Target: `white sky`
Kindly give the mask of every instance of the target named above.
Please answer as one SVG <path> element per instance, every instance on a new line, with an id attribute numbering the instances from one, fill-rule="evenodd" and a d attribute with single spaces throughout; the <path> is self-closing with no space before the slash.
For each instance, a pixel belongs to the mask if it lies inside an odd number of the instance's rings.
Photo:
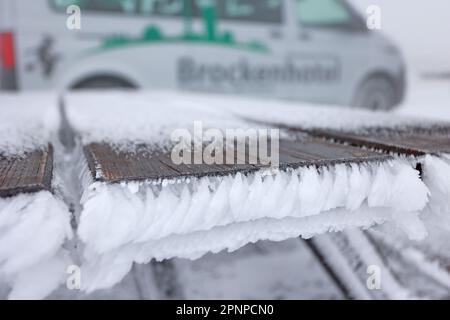
<path id="1" fill-rule="evenodd" d="M 371 5 L 376 5 L 380 6 L 382 14 L 382 30 L 392 38 L 399 44 L 410 64 L 421 71 L 440 71 L 445 70 L 450 71 L 450 0 L 349 0 L 353 5 L 365 13 L 366 8 Z"/>

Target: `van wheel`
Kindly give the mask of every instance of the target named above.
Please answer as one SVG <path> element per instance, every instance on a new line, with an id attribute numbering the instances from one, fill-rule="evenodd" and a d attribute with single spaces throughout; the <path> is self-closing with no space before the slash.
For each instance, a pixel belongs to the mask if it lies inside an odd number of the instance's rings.
<path id="1" fill-rule="evenodd" d="M 376 77 L 372 77 L 362 83 L 359 87 L 354 99 L 353 106 L 366 109 L 373 110 L 386 111 L 394 109 L 396 102 L 396 94 L 395 89 L 392 83 L 387 79 L 383 77 L 378 76 Z"/>
<path id="2" fill-rule="evenodd" d="M 71 87 L 72 90 L 97 89 L 137 89 L 136 85 L 135 85 L 128 81 L 124 79 L 116 77 L 108 76 L 100 76 L 98 77 L 90 78 L 82 81 Z"/>

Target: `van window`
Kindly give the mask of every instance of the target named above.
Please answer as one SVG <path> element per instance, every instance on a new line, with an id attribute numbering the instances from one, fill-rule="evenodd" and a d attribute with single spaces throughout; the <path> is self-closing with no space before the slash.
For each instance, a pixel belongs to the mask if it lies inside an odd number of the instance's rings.
<path id="1" fill-rule="evenodd" d="M 275 23 L 282 23 L 283 0 L 141 0 L 141 13 L 151 15 L 176 16 L 184 16 L 201 17 L 205 8 L 215 8 L 217 17 L 222 20 L 238 20 L 250 22 Z"/>
<path id="2" fill-rule="evenodd" d="M 283 0 L 51 0 L 56 8 L 61 11 L 65 11 L 68 5 L 73 4 L 79 5 L 82 10 L 88 11 L 134 13 L 138 13 L 144 15 L 182 17 L 180 16 L 202 17 L 205 13 L 205 8 L 214 8 L 216 16 L 221 20 L 230 20 L 263 23 L 282 23 L 283 11 Z"/>
<path id="3" fill-rule="evenodd" d="M 112 12 L 122 13 L 129 14 L 133 14 L 137 13 L 138 5 L 138 0 L 52 0 L 54 7 L 60 11 L 65 12 L 66 8 L 70 5 L 78 5 L 82 10 L 87 11 Z"/>
<path id="4" fill-rule="evenodd" d="M 351 25 L 353 22 L 353 15 L 345 3 L 340 0 L 297 0 L 297 8 L 299 21 L 302 25 L 310 27 L 323 27 L 345 25 Z"/>

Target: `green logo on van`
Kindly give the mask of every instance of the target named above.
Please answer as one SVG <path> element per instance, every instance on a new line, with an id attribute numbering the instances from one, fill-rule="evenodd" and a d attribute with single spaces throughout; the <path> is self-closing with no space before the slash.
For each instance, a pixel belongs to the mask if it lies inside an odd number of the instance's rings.
<path id="1" fill-rule="evenodd" d="M 192 29 L 192 17 L 188 11 L 184 16 L 185 29 L 182 35 L 178 36 L 166 36 L 157 26 L 151 25 L 145 29 L 141 37 L 137 38 L 132 38 L 124 36 L 113 36 L 105 39 L 102 45 L 102 49 L 113 49 L 133 45 L 153 43 L 171 43 L 180 42 L 203 43 L 217 45 L 221 45 L 234 48 L 254 51 L 264 53 L 270 52 L 267 46 L 257 41 L 247 42 L 240 42 L 236 41 L 234 34 L 229 31 L 219 32 L 217 15 L 215 6 L 210 4 L 202 5 L 201 12 L 204 25 L 204 33 L 195 33 Z"/>

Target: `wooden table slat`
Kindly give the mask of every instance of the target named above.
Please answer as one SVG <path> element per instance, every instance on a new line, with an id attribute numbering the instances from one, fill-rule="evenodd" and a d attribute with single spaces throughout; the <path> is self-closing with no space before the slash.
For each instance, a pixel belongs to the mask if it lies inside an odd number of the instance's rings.
<path id="1" fill-rule="evenodd" d="M 113 183 L 124 181 L 138 181 L 147 180 L 170 179 L 185 177 L 221 176 L 238 173 L 247 173 L 269 167 L 260 163 L 256 164 L 183 164 L 177 165 L 173 163 L 170 157 L 170 152 L 163 152 L 159 150 L 153 150 L 149 147 L 145 152 L 139 151 L 132 153 L 118 151 L 106 144 L 91 144 L 85 147 L 85 152 L 92 175 L 95 180 Z M 302 141 L 284 140 L 280 142 L 280 169 L 295 168 L 302 166 L 325 166 L 340 163 L 357 163 L 363 161 L 384 161 L 392 157 L 376 152 L 329 142 L 316 138 L 310 138 Z M 234 159 L 249 159 L 248 147 L 246 153 L 234 153 Z"/>
<path id="2" fill-rule="evenodd" d="M 53 151 L 52 146 L 49 146 L 47 150 L 38 150 L 26 154 L 22 156 L 10 157 L 0 157 L 0 197 L 10 197 L 22 193 L 27 193 L 36 192 L 44 190 L 51 190 L 51 185 L 53 166 Z"/>
<path id="3" fill-rule="evenodd" d="M 422 156 L 428 154 L 435 154 L 450 153 L 450 134 L 446 132 L 417 130 L 411 129 L 408 131 L 403 131 L 381 130 L 379 129 L 364 133 L 341 132 L 330 130 L 317 130 L 311 131 L 312 135 L 334 140 L 341 142 L 350 144 L 354 146 L 371 148 L 387 152 L 416 156 Z"/>

